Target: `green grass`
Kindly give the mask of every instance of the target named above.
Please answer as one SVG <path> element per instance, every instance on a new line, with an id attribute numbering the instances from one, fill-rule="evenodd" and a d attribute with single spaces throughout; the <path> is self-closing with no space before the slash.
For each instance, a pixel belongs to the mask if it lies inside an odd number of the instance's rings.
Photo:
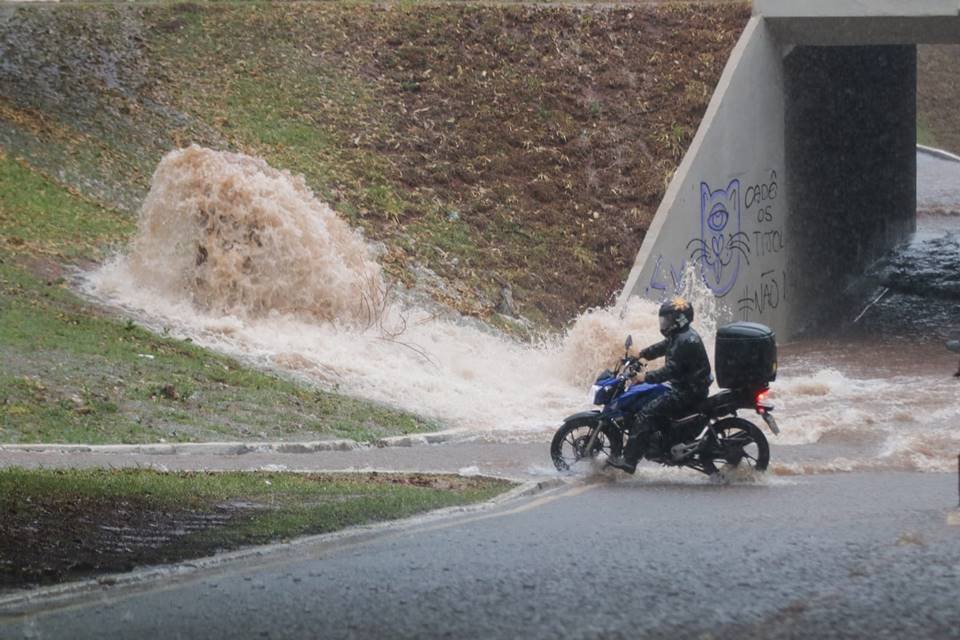
<path id="1" fill-rule="evenodd" d="M 384 406 L 316 389 L 243 366 L 236 361 L 184 341 L 160 336 L 95 308 L 71 292 L 60 274 L 62 263 L 101 258 L 131 235 L 134 225 L 130 217 L 86 202 L 5 155 L 0 154 L 0 235 L 7 241 L 0 245 L 0 385 L 0 442 L 133 443 L 188 441 L 272 439 L 297 440 L 336 437 L 370 441 L 386 436 L 435 430 L 435 423 Z"/>
<path id="2" fill-rule="evenodd" d="M 254 544 L 263 544 L 301 536 L 336 531 L 346 527 L 406 517 L 434 509 L 469 504 L 490 499 L 514 486 L 507 481 L 474 477 L 374 474 L 359 475 L 345 474 L 306 475 L 285 473 L 164 473 L 146 470 L 28 470 L 13 468 L 0 471 L 0 586 L 21 587 L 131 569 L 137 566 L 177 562 Z M 17 541 L 31 537 L 38 543 L 24 550 Z"/>
<path id="3" fill-rule="evenodd" d="M 408 477 L 386 474 L 359 475 L 345 474 L 314 475 L 265 472 L 185 472 L 173 473 L 142 470 L 73 469 L 63 470 L 0 469 L 0 493 L 9 509 L 24 510 L 45 503 L 49 504 L 92 499 L 107 505 L 119 499 L 133 499 L 145 508 L 205 509 L 222 502 L 242 499 L 270 509 L 265 513 L 258 513 L 242 524 L 237 533 L 263 541 L 309 533 L 327 532 L 360 523 L 403 517 L 426 510 L 487 500 L 513 486 L 507 481 L 477 478 L 414 476 L 412 481 Z"/>
<path id="4" fill-rule="evenodd" d="M 917 143 L 926 146 L 937 147 L 937 141 L 925 118 L 918 114 L 917 119 Z"/>
<path id="5" fill-rule="evenodd" d="M 39 175 L 0 151 L 0 238 L 5 238 L 8 245 L 22 247 L 33 252 L 56 255 L 68 258 L 100 256 L 104 248 L 114 245 L 131 233 L 135 225 L 129 217 L 89 202 L 65 190 L 48 179 Z"/>
<path id="6" fill-rule="evenodd" d="M 184 341 L 161 337 L 133 324 L 97 314 L 61 284 L 44 282 L 9 264 L 11 258 L 0 253 L 0 349 L 6 365 L 0 376 L 0 442 L 141 442 L 271 438 L 294 439 L 345 437 L 363 440 L 435 429 L 434 423 L 388 407 L 311 388 L 243 366 L 237 362 Z"/>
<path id="7" fill-rule="evenodd" d="M 326 198 L 335 190 L 351 205 L 339 209 L 354 222 L 367 215 L 396 221 L 403 210 L 411 206 L 387 178 L 389 163 L 383 156 L 366 151 L 349 134 L 361 122 L 369 135 L 382 135 L 387 124 L 370 120 L 368 115 L 376 100 L 372 85 L 304 56 L 290 43 L 288 30 L 302 29 L 288 16 L 264 16 L 260 7 L 250 6 L 227 12 L 180 13 L 190 17 L 182 29 L 156 40 L 156 54 L 181 71 L 191 70 L 194 74 L 183 82 L 182 103 L 201 120 L 218 124 L 236 147 L 261 156 L 271 164 L 304 176 L 309 184 Z M 261 37 L 269 37 L 271 45 L 264 49 Z M 198 64 L 197 60 L 208 60 L 210 65 Z"/>

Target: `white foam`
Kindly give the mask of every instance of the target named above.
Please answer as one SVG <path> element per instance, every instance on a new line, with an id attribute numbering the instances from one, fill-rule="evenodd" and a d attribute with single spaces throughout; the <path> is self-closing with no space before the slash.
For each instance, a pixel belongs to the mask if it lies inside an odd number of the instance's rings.
<path id="1" fill-rule="evenodd" d="M 585 404 L 584 384 L 621 354 L 623 337 L 631 331 L 640 345 L 659 339 L 654 305 L 634 300 L 622 314 L 610 309 L 591 311 L 574 325 L 565 340 L 555 339 L 534 347 L 499 338 L 467 324 L 439 320 L 425 310 L 376 297 L 384 291 L 377 266 L 363 242 L 304 186 L 302 179 L 272 169 L 258 159 L 192 147 L 166 155 L 156 171 L 130 251 L 88 276 L 87 292 L 126 309 L 151 326 L 189 337 L 199 344 L 265 365 L 286 370 L 313 381 L 440 419 L 450 425 L 478 432 L 542 431 Z M 376 302 L 375 322 L 368 315 L 372 302 Z"/>
<path id="2" fill-rule="evenodd" d="M 592 309 L 579 318 L 565 335 L 528 346 L 481 331 L 470 323 L 439 320 L 432 313 L 387 296 L 373 252 L 332 210 L 313 196 L 301 178 L 271 169 L 261 160 L 192 147 L 169 154 L 157 169 L 130 251 L 87 276 L 83 286 L 89 294 L 124 309 L 145 324 L 263 366 L 279 369 L 318 384 L 441 419 L 461 439 L 543 442 L 563 417 L 586 407 L 586 390 L 598 370 L 612 365 L 623 353 L 623 338 L 630 332 L 638 348 L 659 341 L 655 303 L 632 298 L 624 309 Z M 815 362 L 784 362 L 772 393 L 783 434 L 773 440 L 775 446 L 816 444 L 823 439 L 842 440 L 846 449 L 829 462 L 779 466 L 780 474 L 803 469 L 847 470 L 882 467 L 944 470 L 954 458 L 959 439 L 951 430 L 960 422 L 955 381 L 909 378 L 861 379 Z M 713 343 L 717 302 L 692 272 L 685 277 L 687 296 L 695 302 L 696 324 L 708 345 Z M 856 456 L 857 437 L 865 443 L 883 443 Z"/>

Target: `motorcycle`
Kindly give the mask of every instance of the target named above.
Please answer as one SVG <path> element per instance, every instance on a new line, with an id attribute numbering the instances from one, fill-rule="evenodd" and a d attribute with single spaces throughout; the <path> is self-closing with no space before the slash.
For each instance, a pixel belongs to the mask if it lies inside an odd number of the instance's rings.
<path id="1" fill-rule="evenodd" d="M 774 406 L 768 399 L 769 384 L 763 383 L 736 389 L 724 389 L 704 401 L 689 415 L 673 421 L 663 435 L 666 440 L 655 455 L 645 454 L 646 459 L 668 466 L 688 467 L 710 476 L 718 471 L 718 464 L 751 469 L 760 472 L 765 471 L 769 463 L 769 444 L 760 427 L 736 414 L 739 409 L 751 409 L 757 412 L 776 436 L 780 431 L 773 414 Z M 551 441 L 551 456 L 558 471 L 568 471 L 576 463 L 585 459 L 621 456 L 627 435 L 635 426 L 636 414 L 650 401 L 668 391 L 669 384 L 629 384 L 630 380 L 645 367 L 645 363 L 628 355 L 633 338 L 628 336 L 625 343 L 625 354 L 615 370 L 606 370 L 599 375 L 591 390 L 593 403 L 602 409 L 578 413 L 566 418 Z M 650 440 L 655 431 L 648 430 L 640 444 L 643 450 L 649 450 Z"/>

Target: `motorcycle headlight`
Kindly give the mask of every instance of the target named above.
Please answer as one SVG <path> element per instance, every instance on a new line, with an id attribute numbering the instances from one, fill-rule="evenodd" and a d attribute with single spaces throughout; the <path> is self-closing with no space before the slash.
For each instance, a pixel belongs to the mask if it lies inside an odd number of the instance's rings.
<path id="1" fill-rule="evenodd" d="M 598 402 L 597 403 L 598 397 L 602 390 L 601 386 L 596 384 L 591 387 L 589 399 L 592 404 L 602 404 Z"/>

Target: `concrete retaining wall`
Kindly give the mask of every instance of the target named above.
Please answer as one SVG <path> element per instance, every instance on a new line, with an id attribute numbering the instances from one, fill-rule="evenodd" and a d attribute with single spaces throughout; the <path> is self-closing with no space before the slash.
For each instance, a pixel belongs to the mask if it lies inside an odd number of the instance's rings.
<path id="1" fill-rule="evenodd" d="M 916 207 L 916 46 L 910 42 L 960 41 L 960 0 L 919 0 L 913 4 L 883 0 L 792 1 L 755 0 L 754 15 L 733 52 L 695 138 L 672 181 L 644 241 L 619 302 L 634 295 L 662 301 L 683 288 L 685 269 L 712 291 L 721 310 L 721 322 L 737 319 L 764 322 L 786 338 L 830 319 L 833 326 L 851 311 L 861 293 L 855 288 L 868 266 L 914 231 Z"/>
<path id="2" fill-rule="evenodd" d="M 763 322 L 780 329 L 786 325 L 789 295 L 786 253 L 790 242 L 785 221 L 788 210 L 785 165 L 784 111 L 784 83 L 782 53 L 762 18 L 750 20 L 731 56 L 700 127 L 659 208 L 621 296 L 621 304 L 632 294 L 661 301 L 679 291 L 684 271 L 693 264 L 695 275 L 716 295 L 726 319 L 736 318 Z"/>
<path id="3" fill-rule="evenodd" d="M 924 17 L 939 17 L 960 14 L 960 1 L 956 0 L 753 0 L 752 4 L 754 15 L 762 15 L 768 18 L 786 18 L 790 19 L 809 18 L 868 18 L 891 17 L 901 18 Z"/>

